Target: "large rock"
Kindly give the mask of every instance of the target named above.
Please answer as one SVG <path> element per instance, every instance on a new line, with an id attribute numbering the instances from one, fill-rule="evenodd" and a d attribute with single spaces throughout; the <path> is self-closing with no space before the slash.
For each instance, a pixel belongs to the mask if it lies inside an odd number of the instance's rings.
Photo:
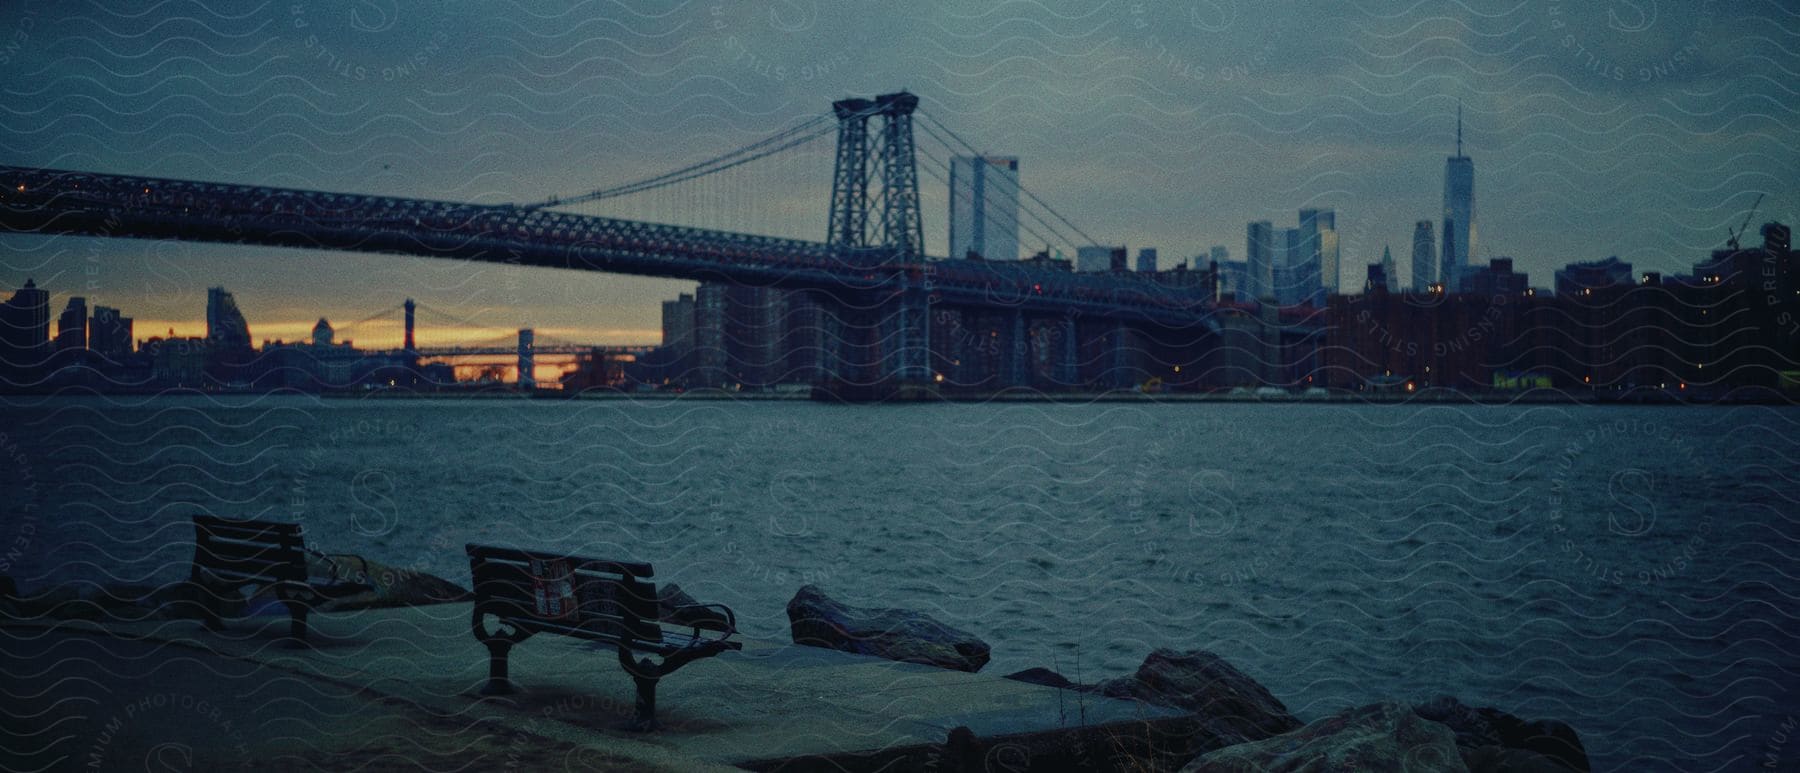
<path id="1" fill-rule="evenodd" d="M 1487 707 L 1472 708 L 1449 696 L 1441 696 L 1413 707 L 1416 714 L 1449 727 L 1455 735 L 1457 744 L 1470 768 L 1477 772 L 1489 770 L 1539 769 L 1536 762 L 1527 763 L 1529 756 L 1537 756 L 1553 766 L 1548 770 L 1586 772 L 1590 770 L 1589 761 L 1578 735 L 1568 724 L 1553 720 L 1525 720 L 1506 712 Z"/>
<path id="2" fill-rule="evenodd" d="M 371 586 L 370 590 L 336 598 L 315 608 L 319 611 L 335 611 L 421 605 L 465 601 L 474 598 L 469 591 L 440 577 L 413 569 L 394 567 L 360 556 L 345 554 L 333 554 L 322 558 L 311 554 L 307 558 L 310 583 L 321 585 L 340 583 L 357 583 Z M 268 591 L 259 591 L 258 597 L 265 595 Z M 249 606 L 258 606 L 254 599 Z"/>
<path id="3" fill-rule="evenodd" d="M 972 634 L 949 626 L 925 614 L 903 609 L 853 607 L 833 600 L 817 587 L 809 584 L 801 587 L 787 607 L 794 643 L 875 656 L 897 661 L 919 663 L 969 672 L 979 671 L 990 659 L 990 646 Z"/>
<path id="4" fill-rule="evenodd" d="M 1301 724 L 1280 700 L 1259 683 L 1214 653 L 1201 650 L 1179 651 L 1159 649 L 1149 654 L 1134 674 L 1104 681 L 1094 686 L 1094 691 L 1107 696 L 1130 698 L 1153 704 L 1186 710 L 1204 719 L 1215 734 L 1229 744 L 1263 739 L 1299 728 Z"/>
<path id="5" fill-rule="evenodd" d="M 704 606 L 697 600 L 674 583 L 668 583 L 658 586 L 657 593 L 659 619 L 667 622 L 717 631 L 733 631 L 732 622 L 718 609 Z"/>
<path id="6" fill-rule="evenodd" d="M 1464 773 L 1468 771 L 1449 727 L 1423 718 L 1401 704 L 1389 702 L 1352 709 L 1312 723 L 1294 731 L 1255 742 L 1231 746 L 1204 754 L 1182 769 L 1183 773 L 1350 773 L 1354 771 L 1407 771 L 1411 773 Z"/>
<path id="7" fill-rule="evenodd" d="M 1091 685 L 1080 685 L 1073 682 L 1054 670 L 1040 667 L 1034 667 L 1005 675 L 1004 678 L 1061 689 L 1073 689 L 1089 691 L 1093 689 Z"/>

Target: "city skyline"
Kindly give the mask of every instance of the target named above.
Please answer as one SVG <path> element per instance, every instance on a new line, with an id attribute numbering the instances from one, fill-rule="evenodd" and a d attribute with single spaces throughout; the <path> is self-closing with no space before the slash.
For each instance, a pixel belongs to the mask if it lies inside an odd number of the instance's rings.
<path id="1" fill-rule="evenodd" d="M 8 55 L 10 66 L 62 83 L 13 95 L 19 113 L 0 121 L 10 162 L 483 201 L 534 200 L 681 164 L 788 124 L 832 98 L 911 84 L 932 109 L 957 116 L 957 131 L 1024 159 L 1037 189 L 1104 243 L 1154 247 L 1175 262 L 1225 241 L 1262 213 L 1312 207 L 1339 213 L 1346 283 L 1388 243 L 1405 244 L 1416 219 L 1438 216 L 1443 148 L 1453 147 L 1456 103 L 1465 104 L 1465 135 L 1484 160 L 1479 254 L 1508 255 L 1535 277 L 1568 262 L 1619 255 L 1649 269 L 1675 271 L 1720 242 L 1761 190 L 1767 216 L 1792 222 L 1797 202 L 1779 181 L 1796 176 L 1782 113 L 1790 97 L 1765 79 L 1719 80 L 1741 56 L 1756 56 L 1757 4 L 1725 14 L 1672 6 L 1635 40 L 1608 28 L 1604 13 L 1565 7 L 1584 51 L 1604 51 L 1625 77 L 1605 77 L 1529 10 L 1488 17 L 1423 11 L 1378 18 L 1349 10 L 1273 8 L 1211 21 L 1148 6 L 1022 14 L 1018 39 L 957 38 L 933 32 L 967 26 L 985 32 L 1003 19 L 978 8 L 860 10 L 874 21 L 915 31 L 896 39 L 866 40 L 826 5 L 795 27 L 754 12 L 682 8 L 658 18 L 597 21 L 664 42 L 627 56 L 624 65 L 653 74 L 644 92 L 571 90 L 575 82 L 612 83 L 602 60 L 547 81 L 520 69 L 514 41 L 481 34 L 495 19 L 407 6 L 406 23 L 375 31 L 313 21 L 314 47 L 269 13 L 187 20 L 157 8 L 142 22 L 189 29 L 195 37 L 164 42 L 165 50 L 235 74 L 208 91 L 159 67 L 118 67 L 144 52 L 60 8 L 33 8 L 36 23 L 110 41 L 94 55 L 45 39 Z M 99 283 L 85 294 L 136 309 L 141 326 L 190 329 L 195 284 L 224 283 L 296 338 L 320 315 L 353 320 L 380 295 L 439 293 L 438 303 L 482 309 L 482 324 L 640 333 L 656 329 L 656 301 L 691 289 L 691 284 L 260 248 L 14 239 L 4 260 L 5 282 Z M 818 177 L 768 191 L 768 208 L 789 214 L 793 235 L 822 240 L 828 180 Z M 922 188 L 928 251 L 947 253 L 945 191 Z M 1033 66 L 1049 40 L 1080 54 L 1054 67 Z M 304 98 L 262 90 L 267 79 L 311 84 Z M 1259 32 L 1291 31 L 1293 45 L 1275 57 Z M 143 115 L 166 127 L 147 148 L 135 132 Z M 446 57 L 440 37 L 455 36 L 469 56 Z M 774 52 L 814 50 L 816 59 L 780 62 Z M 570 26 L 520 22 L 552 39 Z M 1682 50 L 1697 46 L 1673 69 L 1658 52 Z M 392 67 L 409 52 L 428 52 L 410 68 Z M 236 120 L 261 104 L 266 119 Z"/>

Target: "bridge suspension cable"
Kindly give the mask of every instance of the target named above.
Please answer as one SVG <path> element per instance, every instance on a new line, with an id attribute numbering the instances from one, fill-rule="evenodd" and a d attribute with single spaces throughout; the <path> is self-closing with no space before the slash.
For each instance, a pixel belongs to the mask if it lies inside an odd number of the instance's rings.
<path id="1" fill-rule="evenodd" d="M 946 162 L 925 152 L 921 145 L 918 157 L 921 162 L 920 168 L 950 191 L 950 196 L 958 196 L 958 200 L 973 205 L 974 195 L 972 190 L 964 190 L 959 197 L 955 186 L 949 182 Z M 1017 225 L 1033 238 L 1045 244 L 1046 248 L 1056 245 L 1072 247 L 1076 245 L 1075 241 L 1056 231 L 1033 212 L 1027 210 L 1026 213 L 1050 230 L 1055 239 L 1045 235 L 1024 221 L 1015 219 Z M 949 254 L 949 258 L 959 258 L 964 256 Z"/>
<path id="2" fill-rule="evenodd" d="M 714 174 L 783 152 L 834 133 L 837 125 L 826 116 L 816 116 L 762 139 L 707 160 L 667 172 L 620 185 L 599 189 L 568 198 L 553 197 L 544 202 L 514 205 L 528 210 L 590 202 L 648 191 Z"/>
<path id="3" fill-rule="evenodd" d="M 1016 189 L 1082 238 L 1087 245 L 1097 245 L 1103 243 L 1096 240 L 1027 188 L 1014 181 Z M 981 156 L 981 152 L 929 113 L 921 110 L 918 114 L 926 120 L 922 126 L 941 142 L 949 145 L 943 136 L 937 135 L 935 131 L 941 131 L 972 155 Z"/>
<path id="4" fill-rule="evenodd" d="M 1044 243 L 1046 249 L 1056 246 L 1068 247 L 1070 254 L 1085 243 L 1069 236 L 1030 206 L 1019 206 L 1017 212 L 1037 223 L 1042 232 L 1015 214 L 1015 224 L 1030 235 Z M 974 191 L 967 186 L 959 193 L 947 178 L 950 162 L 931 154 L 929 146 L 920 144 L 920 159 L 936 166 L 921 166 L 938 181 L 944 183 L 951 196 L 972 206 L 974 202 Z M 927 127 L 925 134 L 940 143 L 951 158 L 962 154 L 960 150 Z M 1048 236 L 1042 231 L 1049 231 Z M 956 258 L 961 256 L 947 256 Z"/>

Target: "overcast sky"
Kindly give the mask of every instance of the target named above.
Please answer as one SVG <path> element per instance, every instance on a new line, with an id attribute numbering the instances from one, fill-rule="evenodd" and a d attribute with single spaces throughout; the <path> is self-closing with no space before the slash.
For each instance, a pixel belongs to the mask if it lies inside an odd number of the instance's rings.
<path id="1" fill-rule="evenodd" d="M 899 3 L 854 0 L 639 2 L 162 2 L 131 5 L 0 1 L 0 163 L 489 202 L 532 200 L 628 180 L 719 153 L 828 110 L 832 99 L 911 89 L 926 112 L 985 151 L 1019 156 L 1023 183 L 1098 240 L 1159 249 L 1165 266 L 1219 243 L 1241 259 L 1247 220 L 1293 226 L 1299 207 L 1335 208 L 1348 287 L 1390 243 L 1406 279 L 1413 221 L 1440 218 L 1444 157 L 1453 152 L 1457 102 L 1464 106 L 1465 151 L 1476 161 L 1477 258 L 1509 255 L 1542 286 L 1562 263 L 1618 255 L 1647 270 L 1683 271 L 1725 240 L 1759 192 L 1767 195 L 1755 220 L 1799 221 L 1800 11 L 1773 0 L 1703 2 L 1293 3 L 1276 1 Z M 200 332 L 207 285 L 234 291 L 258 338 L 301 336 L 321 314 L 346 327 L 414 297 L 449 316 L 424 318 L 424 341 L 478 337 L 529 324 L 557 339 L 654 343 L 661 300 L 692 286 L 675 281 L 355 254 L 155 242 L 0 237 L 0 291 L 34 277 L 56 300 L 78 293 L 138 318 L 138 335 Z M 830 182 L 829 137 L 764 168 L 750 167 L 701 189 L 587 211 L 823 239 Z M 921 161 L 927 248 L 946 253 L 946 193 Z M 398 339 L 394 329 L 365 322 L 354 333 L 369 344 Z"/>

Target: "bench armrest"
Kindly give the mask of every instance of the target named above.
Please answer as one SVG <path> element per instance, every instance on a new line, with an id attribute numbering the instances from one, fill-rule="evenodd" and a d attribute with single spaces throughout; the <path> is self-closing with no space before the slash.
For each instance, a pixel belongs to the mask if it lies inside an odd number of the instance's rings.
<path id="1" fill-rule="evenodd" d="M 700 640 L 701 621 L 687 622 L 680 622 L 680 615 L 685 610 L 701 610 L 712 613 L 716 616 L 722 618 L 726 628 L 718 640 L 723 641 L 736 633 L 736 625 L 735 616 L 731 609 L 722 604 L 714 603 L 681 605 L 673 607 L 669 616 L 672 622 L 693 628 L 695 640 Z"/>

